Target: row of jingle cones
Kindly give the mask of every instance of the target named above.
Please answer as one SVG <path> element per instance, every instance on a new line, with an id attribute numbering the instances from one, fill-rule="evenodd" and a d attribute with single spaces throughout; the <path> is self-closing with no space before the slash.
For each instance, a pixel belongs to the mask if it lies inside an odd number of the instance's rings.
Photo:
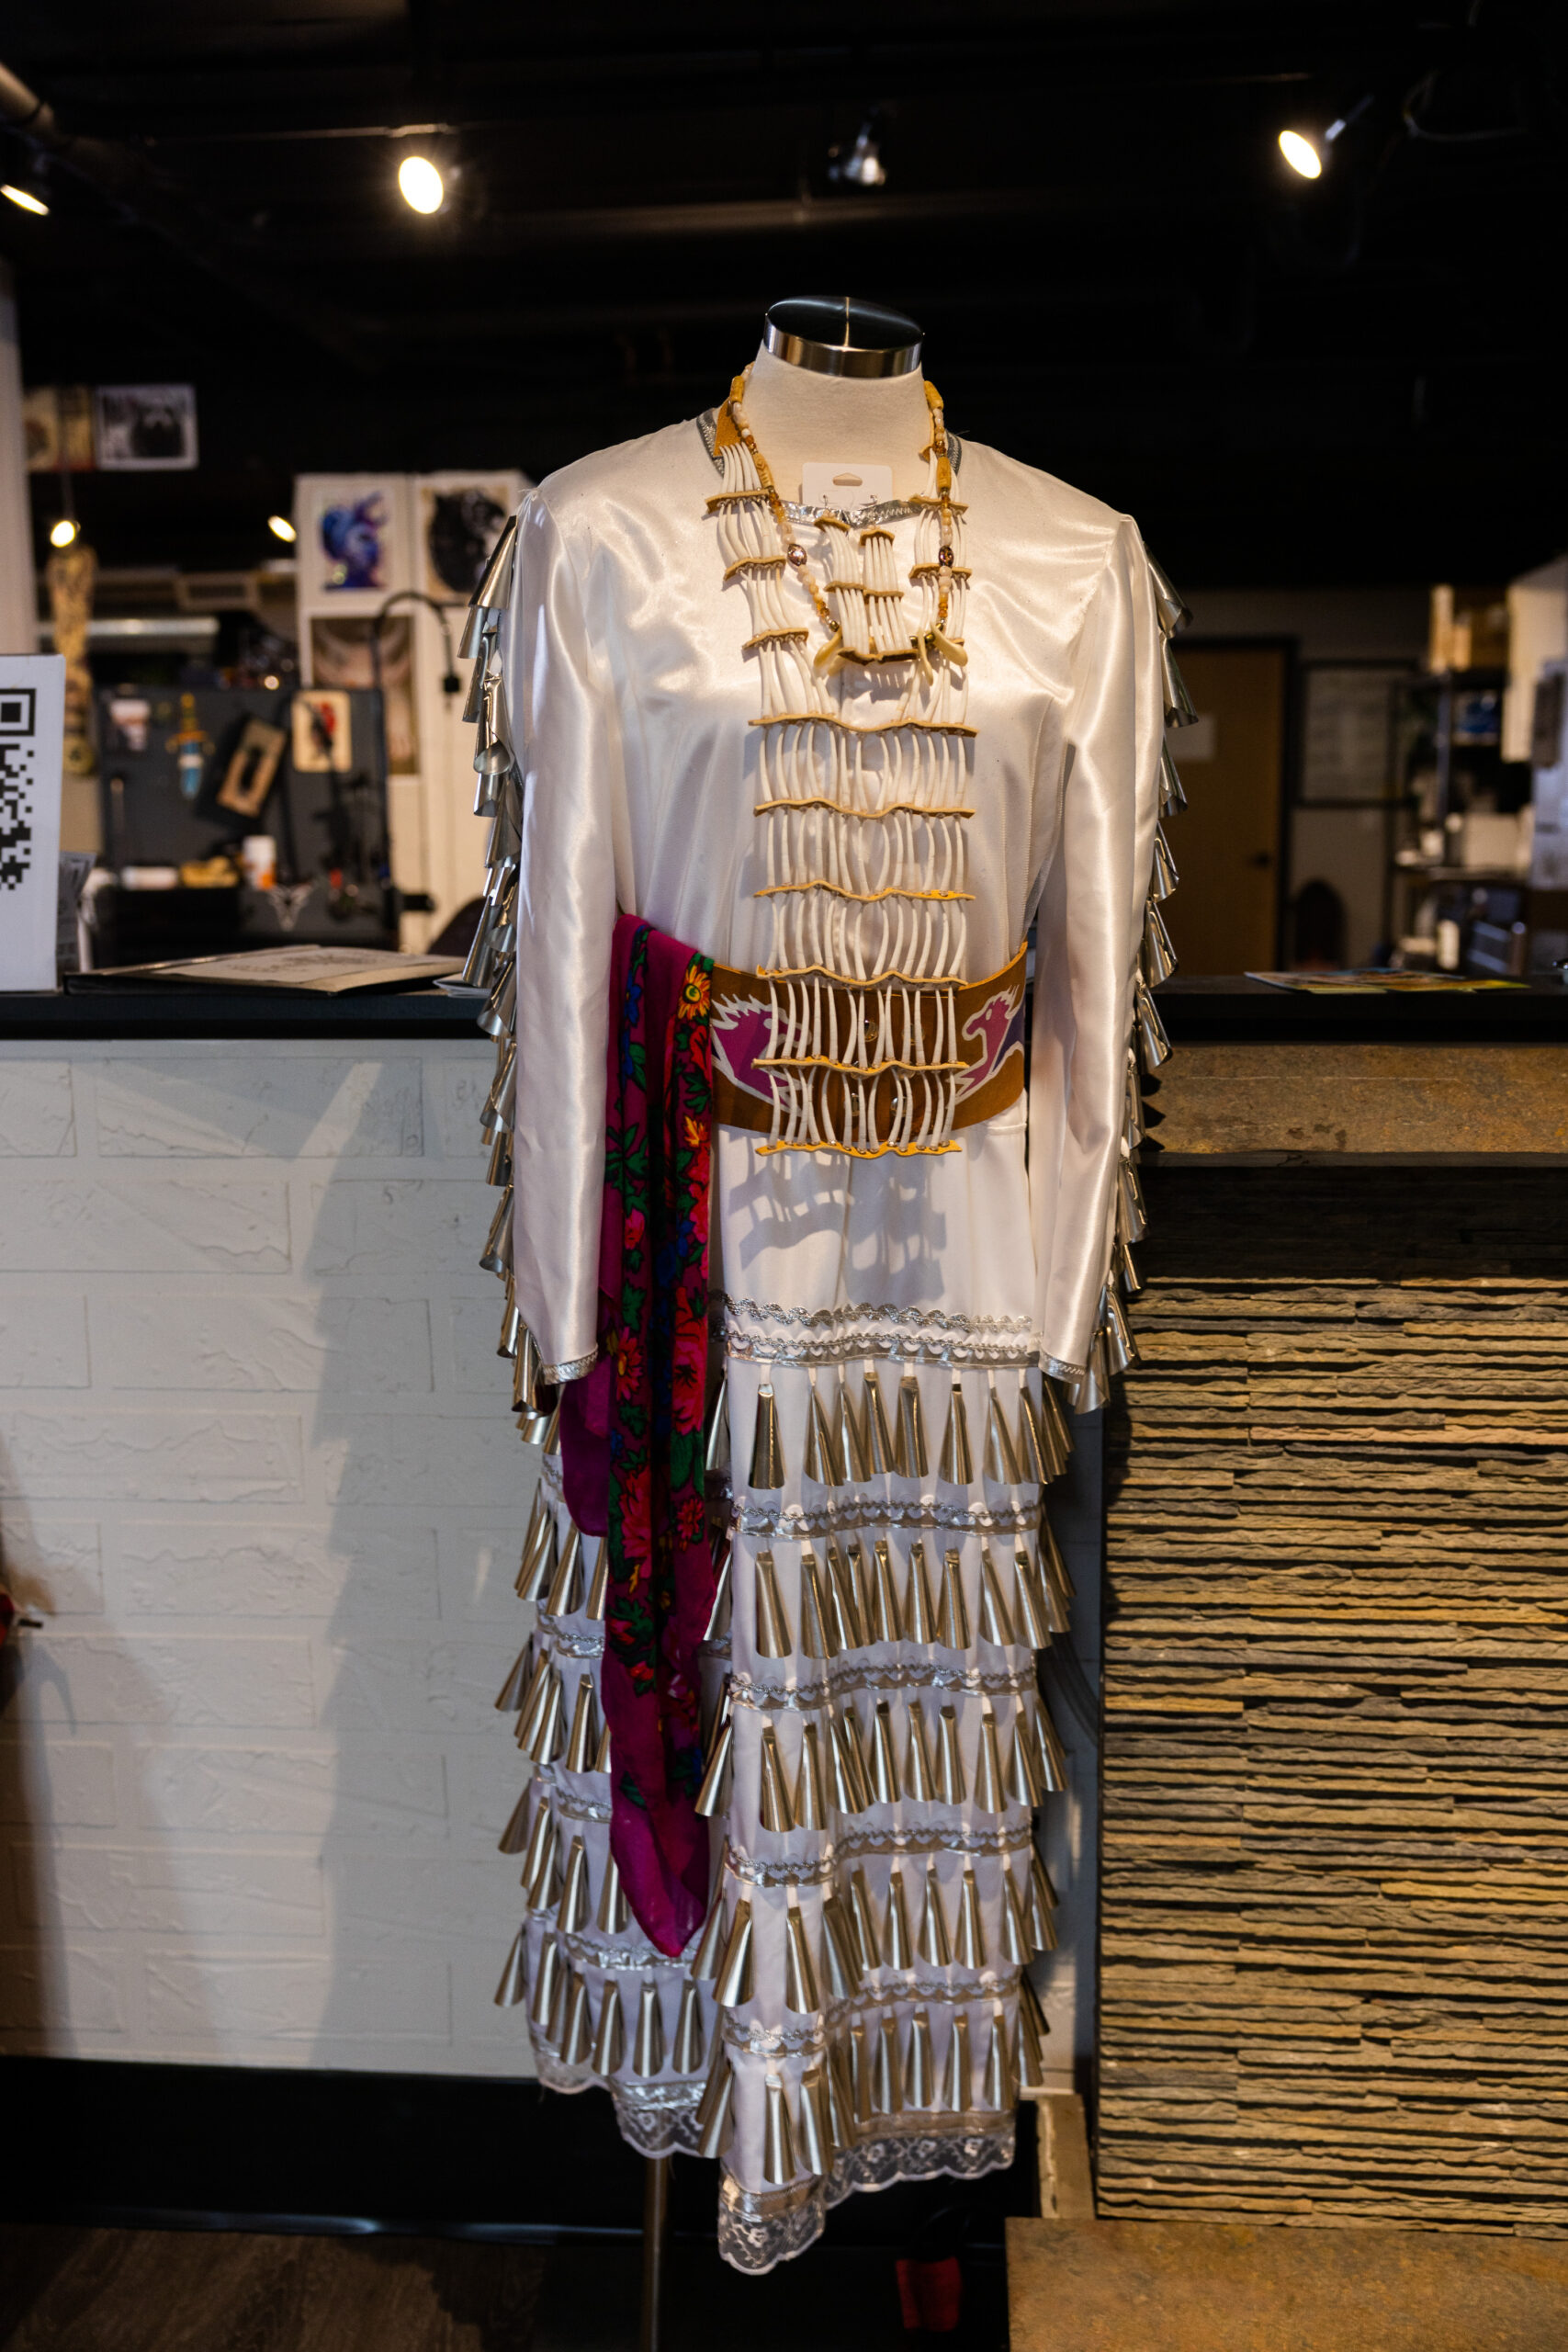
<path id="1" fill-rule="evenodd" d="M 529 1825 L 530 1789 L 525 1789 L 500 1840 L 501 1849 L 510 1856 L 523 1855 L 520 1881 L 529 1911 L 557 1911 L 556 1926 L 564 1933 L 581 1933 L 590 1923 L 591 1893 L 585 1844 L 581 1836 L 574 1836 L 564 1871 L 559 1865 L 559 1835 L 548 1796 L 542 1796 Z M 614 1938 L 626 1933 L 631 1916 L 614 1854 L 607 1852 L 597 1902 L 592 1905 L 592 1923 L 602 1934 Z"/>
<path id="2" fill-rule="evenodd" d="M 931 1468 L 919 1381 L 909 1370 L 898 1381 L 894 1424 L 890 1424 L 876 1366 L 868 1362 L 863 1376 L 863 1408 L 857 1413 L 843 1375 L 834 1383 L 836 1393 L 830 1413 L 815 1373 L 811 1374 L 803 1475 L 824 1487 L 851 1487 L 882 1476 L 923 1478 Z M 1021 1372 L 1016 1437 L 993 1381 L 988 1392 L 982 1467 L 985 1479 L 998 1486 L 1048 1485 L 1065 1470 L 1072 1448 L 1066 1420 L 1050 1380 L 1037 1399 Z M 788 1476 L 773 1386 L 765 1380 L 758 1389 L 748 1486 L 766 1492 L 783 1487 Z M 965 1487 L 976 1480 L 975 1458 L 962 1385 L 955 1376 L 935 1475 L 949 1484 Z M 730 1467 L 726 1375 L 710 1408 L 707 1423 L 707 1469 L 715 1476 L 726 1475 Z"/>
<path id="3" fill-rule="evenodd" d="M 597 2023 L 592 2020 L 587 1981 L 562 1960 L 559 1944 L 547 1936 L 542 1942 L 528 2012 L 530 2026 L 566 2066 L 589 2065 L 601 2078 L 614 2075 L 626 2064 L 626 2046 L 620 1994 L 614 1977 L 605 1981 Z M 637 2021 L 632 2043 L 631 2072 L 641 2078 L 658 2076 L 667 2069 L 688 2077 L 701 2070 L 707 2053 L 701 1999 L 695 1983 L 683 1984 L 676 2030 L 668 2055 L 656 1982 L 646 1976 L 641 1983 Z M 525 1992 L 526 1931 L 520 1929 L 496 1996 L 498 2005 L 510 2007 L 521 2002 Z"/>
<path id="4" fill-rule="evenodd" d="M 991 1699 L 984 1699 L 972 1779 L 964 1770 L 955 1708 L 940 1705 L 934 1748 L 919 1698 L 909 1692 L 901 1711 L 907 1732 L 904 1756 L 897 1757 L 892 1704 L 885 1699 L 875 1702 L 868 1758 L 857 1710 L 849 1700 L 821 1709 L 829 1744 L 825 1760 L 818 1722 L 807 1719 L 802 1726 L 799 1767 L 792 1786 L 773 1723 L 763 1722 L 760 1737 L 760 1824 L 770 1833 L 829 1827 L 829 1802 L 841 1815 L 853 1816 L 906 1799 L 956 1806 L 971 1801 L 980 1813 L 1001 1814 L 1010 1804 L 1032 1811 L 1045 1796 L 1066 1786 L 1066 1758 L 1059 1736 L 1044 1705 L 1021 1698 L 1012 1720 L 1004 1769 L 998 1721 Z M 727 1805 L 736 1733 L 732 1692 L 728 1690 L 715 1725 L 695 1810 L 713 1818 Z"/>
<path id="5" fill-rule="evenodd" d="M 934 1858 L 926 1860 L 919 1930 L 911 1937 L 902 1862 L 891 1864 L 886 1905 L 880 1919 L 863 1866 L 851 1874 L 848 1905 L 836 1892 L 823 1894 L 820 1970 L 810 1953 L 805 1914 L 792 1887 L 785 1895 L 784 2007 L 799 2015 L 823 2009 L 820 1984 L 825 1972 L 829 1997 L 839 2001 L 858 1996 L 863 1977 L 874 1971 L 911 1972 L 919 1959 L 932 1967 L 986 1968 L 998 1960 L 1022 1968 L 1038 1953 L 1056 1949 L 1053 1915 L 1057 1897 L 1033 1849 L 1022 1891 L 1005 1860 L 998 1862 L 1001 1902 L 1001 1950 L 994 1955 L 987 1949 L 974 1865 L 965 1862 L 960 1884 L 956 1923 L 950 1928 Z M 739 1893 L 726 1928 L 723 1876 L 691 1965 L 694 1980 L 713 1980 L 719 2007 L 741 2007 L 753 1997 L 753 1917 L 750 1895 Z"/>
<path id="6" fill-rule="evenodd" d="M 965 1653 L 974 1638 L 958 1548 L 944 1547 L 939 1598 L 932 1589 L 922 1541 L 912 1542 L 904 1588 L 900 1593 L 888 1540 L 874 1540 L 870 1571 L 859 1539 L 828 1539 L 826 1584 L 814 1548 L 804 1544 L 800 1556 L 798 1642 L 780 1589 L 773 1553 L 760 1550 L 754 1563 L 754 1642 L 757 1656 L 776 1658 L 802 1656 L 824 1660 L 884 1643 L 907 1643 Z M 1010 1589 L 1006 1589 L 987 1542 L 980 1544 L 979 1639 L 996 1647 L 1043 1650 L 1066 1625 L 1072 1587 L 1048 1523 L 1042 1521 L 1038 1563 L 1021 1543 L 1014 1550 Z"/>
<path id="7" fill-rule="evenodd" d="M 1003 2005 L 993 2003 L 982 2087 L 976 2097 L 967 2009 L 953 2007 L 945 2064 L 935 2065 L 927 2008 L 913 2009 L 901 2059 L 896 2017 L 851 2020 L 847 2033 L 800 2079 L 798 2109 L 792 2118 L 784 2077 L 775 2067 L 767 2074 L 764 2174 L 770 2184 L 784 2185 L 804 2172 L 825 2177 L 837 2157 L 886 2121 L 910 2111 L 954 2115 L 1010 2111 L 1020 2088 L 1043 2088 L 1044 2021 L 1028 1978 L 1020 1979 L 1018 2032 L 1010 2047 Z M 587 1979 L 562 1961 L 556 1942 L 547 1939 L 542 1947 L 528 2011 L 533 2030 L 565 2067 L 587 2067 L 601 2079 L 612 2078 L 627 2064 L 622 1989 L 613 1977 L 604 1982 L 596 2022 Z M 697 2119 L 700 2154 L 721 2155 L 731 2118 L 733 2079 L 722 2036 L 716 2036 Z M 647 1977 L 641 1982 L 629 2065 L 634 2076 L 648 2080 L 666 2072 L 665 2035 L 658 1986 Z M 667 2065 L 674 2075 L 688 2077 L 700 2071 L 706 2054 L 701 2001 L 694 1983 L 684 1984 Z M 525 1996 L 525 1941 L 520 1931 L 499 1996 L 509 2007 Z"/>
<path id="8" fill-rule="evenodd" d="M 928 2011 L 914 2009 L 901 2064 L 897 2020 L 888 2014 L 874 2021 L 852 2020 L 845 2041 L 830 2043 L 823 2060 L 807 2067 L 800 2080 L 798 2108 L 792 2119 L 784 2075 L 771 2065 L 765 2079 L 763 2174 L 770 2185 L 786 2186 L 803 2172 L 825 2178 L 838 2156 L 909 2110 L 921 2114 L 1008 2113 L 1021 2088 L 1043 2089 L 1044 2021 L 1027 1977 L 1020 1979 L 1017 2036 L 1010 2047 L 1002 2005 L 993 2004 L 981 2096 L 976 2099 L 966 2010 L 953 2011 L 946 2059 L 939 2076 L 934 2067 Z M 732 2116 L 733 2079 L 722 2038 L 717 2038 L 697 2118 L 699 2154 L 716 2158 L 724 2150 Z"/>

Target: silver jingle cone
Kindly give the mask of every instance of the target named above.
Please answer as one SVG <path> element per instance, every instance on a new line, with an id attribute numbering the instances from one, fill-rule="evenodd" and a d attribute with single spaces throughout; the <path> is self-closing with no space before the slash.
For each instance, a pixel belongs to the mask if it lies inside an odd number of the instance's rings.
<path id="1" fill-rule="evenodd" d="M 905 1637 L 912 1643 L 928 1645 L 936 1644 L 938 1631 L 936 1611 L 931 1596 L 923 1544 L 917 1539 L 911 1545 L 905 1610 Z"/>
<path id="2" fill-rule="evenodd" d="M 640 1988 L 638 2014 L 634 2044 L 633 2073 L 638 2077 L 646 2079 L 661 2074 L 664 2064 L 663 2029 L 657 1984 L 646 1977 Z"/>
<path id="3" fill-rule="evenodd" d="M 971 1642 L 970 1623 L 963 1583 L 961 1555 L 957 1550 L 949 1548 L 944 1555 L 942 1598 L 939 1625 L 939 1641 L 943 1647 L 959 1652 L 967 1651 Z"/>
<path id="4" fill-rule="evenodd" d="M 581 1836 L 575 1836 L 571 1842 L 557 1917 L 557 1926 L 562 1934 L 575 1933 L 586 1924 L 590 1909 L 587 1858 Z"/>
<path id="5" fill-rule="evenodd" d="M 795 1827 L 787 1783 L 774 1726 L 770 1723 L 762 1726 L 760 1746 L 760 1822 L 765 1831 L 786 1835 Z"/>
<path id="6" fill-rule="evenodd" d="M 904 1637 L 899 1599 L 893 1577 L 888 1543 L 884 1539 L 876 1539 L 874 1549 L 874 1598 L 871 1633 L 876 1642 L 897 1643 Z"/>
<path id="7" fill-rule="evenodd" d="M 738 2007 L 752 1998 L 752 1920 L 749 1898 L 742 1895 L 737 1904 L 725 1952 L 716 1983 L 716 1999 L 721 2007 Z"/>
<path id="8" fill-rule="evenodd" d="M 520 1928 L 513 1941 L 494 1997 L 495 2005 L 506 2007 L 517 2006 L 524 1998 L 525 1991 L 525 1931 Z"/>
<path id="9" fill-rule="evenodd" d="M 805 2076 L 800 2086 L 798 2154 L 803 2169 L 818 2177 L 826 2177 L 831 2170 L 834 2148 L 824 2069 L 818 2067 Z"/>
<path id="10" fill-rule="evenodd" d="M 896 1862 L 891 1866 L 884 1941 L 886 1967 L 906 1972 L 912 1967 L 914 1958 L 908 1925 L 901 1865 Z"/>
<path id="11" fill-rule="evenodd" d="M 838 1653 L 833 1641 L 830 1617 L 825 1607 L 817 1560 L 809 1547 L 803 1547 L 800 1563 L 800 1646 L 803 1657 L 826 1660 Z"/>
<path id="12" fill-rule="evenodd" d="M 917 1697 L 910 1693 L 907 1712 L 908 1738 L 904 1767 L 905 1795 L 913 1802 L 934 1801 L 937 1792 L 925 1730 L 923 1711 Z"/>
<path id="13" fill-rule="evenodd" d="M 952 1963 L 952 1951 L 934 1860 L 927 1860 L 919 1942 L 919 1956 L 934 1966 L 944 1967 Z"/>
<path id="14" fill-rule="evenodd" d="M 784 2007 L 797 2015 L 816 2013 L 821 2007 L 814 1967 L 807 1941 L 804 1918 L 797 1903 L 787 1905 L 785 1919 Z"/>
<path id="15" fill-rule="evenodd" d="M 727 1801 L 727 1781 L 732 1755 L 734 1729 L 728 1692 L 724 1711 L 716 1726 L 703 1781 L 694 1806 L 697 1815 L 712 1819 L 723 1811 Z"/>
<path id="16" fill-rule="evenodd" d="M 711 2160 L 722 2154 L 728 2137 L 731 2112 L 733 2078 L 722 2039 L 716 2036 L 710 2070 L 696 2116 L 698 2137 L 697 2154 Z"/>
<path id="17" fill-rule="evenodd" d="M 818 1726 L 807 1721 L 803 1730 L 800 1765 L 793 1798 L 793 1811 L 795 1826 L 803 1829 L 824 1829 L 829 1826 L 827 1803 L 823 1781 Z"/>
<path id="18" fill-rule="evenodd" d="M 794 1656 L 794 1642 L 777 1580 L 773 1552 L 764 1550 L 757 1555 L 754 1571 L 755 1647 L 759 1657 L 780 1658 Z"/>
<path id="19" fill-rule="evenodd" d="M 958 1929 L 955 1944 L 955 1959 L 965 1969 L 978 1970 L 986 1966 L 987 1956 L 977 1885 L 973 1866 L 965 1864 L 961 1882 Z"/>
<path id="20" fill-rule="evenodd" d="M 764 2123 L 763 2175 L 765 2181 L 776 2186 L 786 2186 L 795 2178 L 796 2167 L 790 2116 L 783 2083 L 773 2074 L 766 2078 L 766 2099 Z"/>
<path id="21" fill-rule="evenodd" d="M 835 1487 L 842 1483 L 834 1439 L 817 1385 L 813 1380 L 809 1389 L 804 1473 L 806 1478 L 826 1487 Z"/>
<path id="22" fill-rule="evenodd" d="M 689 1981 L 682 1985 L 671 2060 L 672 2070 L 679 2075 L 690 2075 L 701 2070 L 705 2053 L 705 2041 L 700 1993 L 694 1982 Z"/>
<path id="23" fill-rule="evenodd" d="M 912 2014 L 904 2070 L 904 2091 L 906 2107 L 917 2109 L 929 2109 L 932 2103 L 934 2086 L 932 2053 L 928 2013 L 917 2008 Z"/>
<path id="24" fill-rule="evenodd" d="M 965 2011 L 957 2008 L 953 2013 L 943 2073 L 941 2104 L 949 2112 L 962 2114 L 969 2111 L 972 2097 L 973 2071 L 969 2042 L 968 2018 Z"/>
<path id="25" fill-rule="evenodd" d="M 960 1380 L 955 1377 L 952 1384 L 947 1419 L 939 1459 L 938 1476 L 945 1482 L 965 1487 L 974 1481 L 974 1467 L 968 1430 L 965 1402 Z"/>
<path id="26" fill-rule="evenodd" d="M 987 1702 L 983 1705 L 980 1734 L 976 1756 L 974 1802 L 977 1811 L 994 1815 L 1004 1811 L 1006 1802 L 998 1747 L 997 1721 L 991 1704 Z"/>
<path id="27" fill-rule="evenodd" d="M 748 1484 L 752 1489 L 767 1491 L 782 1488 L 786 1477 L 776 1403 L 773 1385 L 763 1382 L 758 1392 L 751 1457 Z"/>
<path id="28" fill-rule="evenodd" d="M 919 1478 L 926 1476 L 929 1468 L 919 1385 L 913 1373 L 906 1373 L 900 1380 L 897 1400 L 897 1433 L 895 1466 L 897 1475 L 908 1478 Z"/>
<path id="29" fill-rule="evenodd" d="M 944 1704 L 940 1710 L 937 1768 L 937 1782 L 941 1801 L 948 1806 L 963 1804 L 967 1793 L 955 1710 L 952 1705 Z"/>
<path id="30" fill-rule="evenodd" d="M 864 1406 L 863 1421 L 869 1476 L 888 1476 L 896 1470 L 897 1459 L 897 1450 L 890 1428 L 876 1370 L 868 1366 L 864 1377 Z"/>
<path id="31" fill-rule="evenodd" d="M 571 2066 L 585 2066 L 590 2059 L 592 2044 L 591 2016 L 587 1986 L 583 1978 L 574 1972 L 570 1976 L 568 1987 L 565 2019 L 558 2053 L 561 2064 Z"/>
<path id="32" fill-rule="evenodd" d="M 1021 1472 L 1011 1436 L 1003 1415 L 999 1399 L 994 1385 L 988 1390 L 984 1462 L 984 1474 L 987 1481 L 1009 1487 L 1021 1484 Z"/>
<path id="33" fill-rule="evenodd" d="M 982 1640 L 997 1647 L 1011 1647 L 1015 1637 L 1005 1599 L 995 1565 L 987 1546 L 982 1543 L 980 1609 Z"/>
<path id="34" fill-rule="evenodd" d="M 607 1976 L 604 1982 L 602 2003 L 591 2061 L 592 2071 L 604 2079 L 618 2072 L 624 2059 L 624 2029 L 618 1984 L 614 1976 Z"/>

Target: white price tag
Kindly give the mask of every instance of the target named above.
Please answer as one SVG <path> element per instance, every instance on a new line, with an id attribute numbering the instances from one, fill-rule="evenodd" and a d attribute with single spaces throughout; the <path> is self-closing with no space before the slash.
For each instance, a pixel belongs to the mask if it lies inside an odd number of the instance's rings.
<path id="1" fill-rule="evenodd" d="M 892 467 L 841 459 L 838 461 L 807 461 L 802 468 L 802 503 L 812 507 L 826 505 L 841 512 L 852 512 L 868 504 L 890 502 L 893 496 Z"/>

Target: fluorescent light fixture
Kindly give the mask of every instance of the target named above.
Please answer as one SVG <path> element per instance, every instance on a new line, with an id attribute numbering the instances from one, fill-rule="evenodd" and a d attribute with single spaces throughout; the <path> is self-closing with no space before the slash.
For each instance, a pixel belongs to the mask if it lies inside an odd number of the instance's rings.
<path id="1" fill-rule="evenodd" d="M 23 210 L 35 215 L 47 217 L 51 207 L 31 190 L 11 184 L 0 184 L 0 195 Z"/>
<path id="2" fill-rule="evenodd" d="M 1288 129 L 1279 132 L 1278 142 L 1280 153 L 1291 168 L 1305 179 L 1315 180 L 1322 175 L 1323 159 L 1315 143 L 1309 136 L 1296 130 Z"/>
<path id="3" fill-rule="evenodd" d="M 276 537 L 287 544 L 295 544 L 298 536 L 296 527 L 290 519 L 279 514 L 274 514 L 267 517 L 268 527 Z"/>
<path id="4" fill-rule="evenodd" d="M 57 548 L 63 548 L 70 546 L 77 537 L 78 526 L 75 521 L 67 517 L 61 517 L 52 526 L 50 533 L 51 544 Z"/>
<path id="5" fill-rule="evenodd" d="M 445 186 L 441 173 L 427 158 L 416 154 L 404 157 L 399 168 L 397 184 L 405 201 L 413 210 L 425 215 L 434 214 L 441 209 L 445 196 Z"/>

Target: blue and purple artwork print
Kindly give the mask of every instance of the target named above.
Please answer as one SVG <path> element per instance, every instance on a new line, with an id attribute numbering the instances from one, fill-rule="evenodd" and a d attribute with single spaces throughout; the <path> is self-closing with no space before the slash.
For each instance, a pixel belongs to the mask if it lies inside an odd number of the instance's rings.
<path id="1" fill-rule="evenodd" d="M 388 526 L 387 502 L 382 492 L 375 490 L 350 503 L 336 503 L 322 510 L 320 521 L 321 546 L 325 561 L 324 585 L 331 590 L 377 590 L 385 587 L 384 571 Z"/>

